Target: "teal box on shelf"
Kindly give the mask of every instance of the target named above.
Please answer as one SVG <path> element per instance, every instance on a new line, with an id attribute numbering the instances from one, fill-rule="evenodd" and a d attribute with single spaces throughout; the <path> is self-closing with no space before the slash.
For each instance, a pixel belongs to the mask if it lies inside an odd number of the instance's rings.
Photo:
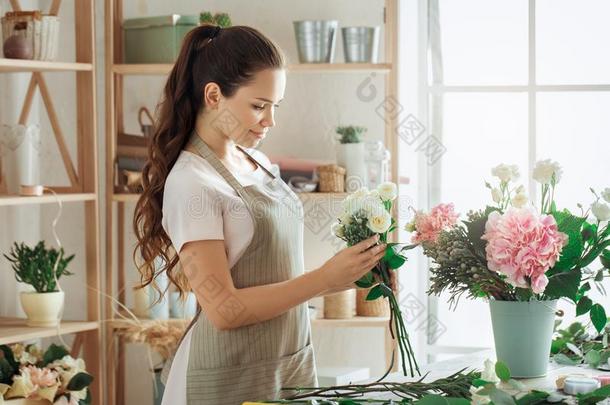
<path id="1" fill-rule="evenodd" d="M 123 21 L 124 47 L 124 63 L 130 64 L 147 63 L 173 63 L 177 57 L 185 34 L 199 24 L 199 15 L 175 15 L 127 19 Z"/>

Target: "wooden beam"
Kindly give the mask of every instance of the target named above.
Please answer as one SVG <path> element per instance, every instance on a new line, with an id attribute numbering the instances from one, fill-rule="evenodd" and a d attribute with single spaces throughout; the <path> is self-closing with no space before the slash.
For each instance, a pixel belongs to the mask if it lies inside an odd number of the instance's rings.
<path id="1" fill-rule="evenodd" d="M 83 337 L 81 333 L 77 333 L 73 342 L 70 354 L 73 358 L 78 358 L 82 347 L 83 341 Z"/>
<path id="2" fill-rule="evenodd" d="M 53 1 L 50 8 L 49 14 L 55 16 L 57 16 L 59 12 L 59 9 L 61 4 L 61 0 L 53 0 Z"/>
<path id="3" fill-rule="evenodd" d="M 12 6 L 13 11 L 21 11 L 21 8 L 18 0 L 10 0 L 11 8 Z"/>
<path id="4" fill-rule="evenodd" d="M 57 115 L 52 102 L 51 96 L 44 78 L 40 72 L 33 73 L 36 77 L 42 98 L 48 113 L 49 118 L 59 149 L 66 170 L 72 186 L 79 187 L 79 180 L 71 159 L 59 122 Z M 83 100 L 78 100 L 77 105 L 85 101 Z M 78 0 L 76 4 L 81 3 Z"/>
<path id="5" fill-rule="evenodd" d="M 34 74 L 32 74 L 28 87 L 22 108 L 19 119 L 18 123 L 24 126 L 27 122 L 31 108 L 36 87 L 38 85 L 37 80 L 37 76 Z"/>

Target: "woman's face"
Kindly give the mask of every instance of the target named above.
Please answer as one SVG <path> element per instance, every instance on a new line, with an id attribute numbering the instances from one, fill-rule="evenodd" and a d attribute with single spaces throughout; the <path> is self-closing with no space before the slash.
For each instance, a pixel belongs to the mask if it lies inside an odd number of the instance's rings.
<path id="1" fill-rule="evenodd" d="M 265 137 L 269 129 L 275 125 L 275 110 L 284 96 L 286 81 L 286 74 L 284 69 L 265 69 L 255 74 L 252 81 L 247 85 L 241 86 L 231 98 L 224 98 L 220 101 L 217 119 L 224 122 L 223 131 L 227 136 L 240 145 L 248 148 L 257 146 Z"/>

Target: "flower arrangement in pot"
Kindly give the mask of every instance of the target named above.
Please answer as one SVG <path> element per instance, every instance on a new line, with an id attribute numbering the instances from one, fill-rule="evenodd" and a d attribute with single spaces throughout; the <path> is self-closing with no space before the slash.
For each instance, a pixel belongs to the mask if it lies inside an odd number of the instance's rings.
<path id="1" fill-rule="evenodd" d="M 354 192 L 365 186 L 366 176 L 365 153 L 364 144 L 362 141 L 363 136 L 367 129 L 366 127 L 350 125 L 348 126 L 338 126 L 335 130 L 338 135 L 337 156 L 337 164 L 346 169 L 346 192 Z"/>
<path id="2" fill-rule="evenodd" d="M 375 235 L 379 235 L 379 243 L 386 243 L 385 255 L 373 269 L 354 284 L 358 287 L 370 289 L 366 299 L 370 301 L 381 299 L 388 299 L 390 310 L 389 327 L 393 338 L 397 340 L 401 357 L 403 374 L 414 376 L 419 370 L 404 322 L 401 310 L 392 287 L 394 276 L 392 272 L 397 270 L 405 263 L 406 259 L 402 252 L 417 246 L 397 243 L 388 243 L 388 237 L 391 232 L 396 229 L 396 221 L 391 215 L 393 202 L 397 196 L 397 184 L 390 182 L 381 183 L 374 191 L 363 187 L 354 193 L 348 195 L 342 203 L 343 213 L 332 226 L 331 232 L 337 237 L 345 241 L 349 247 Z M 409 375 L 407 371 L 407 361 L 409 365 Z"/>
<path id="3" fill-rule="evenodd" d="M 0 404 L 5 400 L 25 398 L 26 402 L 33 401 L 46 404 L 91 404 L 91 397 L 88 388 L 94 378 L 87 372 L 84 360 L 79 358 L 73 358 L 65 347 L 52 344 L 44 352 L 36 345 L 15 344 L 10 346 L 6 345 L 0 345 Z"/>
<path id="4" fill-rule="evenodd" d="M 59 277 L 73 275 L 67 270 L 67 266 L 75 256 L 64 257 L 63 247 L 59 251 L 53 248 L 47 249 L 44 241 L 41 241 L 32 249 L 24 243 L 15 242 L 8 255 L 4 254 L 5 258 L 10 262 L 17 281 L 32 286 L 35 291 L 31 292 L 20 292 L 20 298 L 23 309 L 28 319 L 27 326 L 44 327 L 51 327 L 58 325 L 65 298 L 64 292 L 60 290 L 58 283 Z"/>
<path id="5" fill-rule="evenodd" d="M 592 190 L 595 198 L 590 210 L 575 214 L 566 209 L 559 210 L 554 199 L 555 189 L 561 178 L 562 169 L 555 161 L 539 161 L 533 171 L 533 178 L 540 184 L 541 196 L 539 209 L 529 200 L 523 187 L 514 184 L 520 175 L 516 166 L 502 164 L 492 169 L 492 175 L 498 179 L 498 185 L 485 184 L 490 189 L 493 203 L 484 209 L 468 212 L 466 220 L 459 221 L 452 204 L 441 204 L 433 208 L 430 213 L 417 212 L 405 229 L 414 233 L 412 241 L 422 246 L 425 255 L 432 259 L 429 294 L 439 295 L 443 292 L 449 292 L 451 305 L 455 306 L 464 294 L 469 298 L 485 298 L 489 300 L 498 360 L 506 361 L 516 377 L 534 377 L 546 375 L 557 303 L 558 299 L 567 299 L 576 304 L 577 315 L 587 314 L 598 331 L 603 329 L 607 321 L 605 310 L 600 303 L 594 303 L 586 293 L 596 284 L 600 285 L 610 269 L 610 228 L 607 223 L 610 218 L 610 190 L 603 191 L 603 199 Z M 602 267 L 595 270 L 591 268 L 599 257 Z"/>

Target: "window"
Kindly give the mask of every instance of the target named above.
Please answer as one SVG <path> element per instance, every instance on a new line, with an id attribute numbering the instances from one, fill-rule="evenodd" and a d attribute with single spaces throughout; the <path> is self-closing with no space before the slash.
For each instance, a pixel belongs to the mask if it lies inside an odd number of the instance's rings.
<path id="1" fill-rule="evenodd" d="M 499 163 L 517 164 L 521 170 L 521 180 L 533 200 L 537 202 L 537 186 L 529 180 L 536 160 L 547 158 L 559 161 L 565 170 L 556 197 L 559 206 L 574 209 L 579 202 L 586 206 L 592 202 L 589 186 L 599 189 L 610 186 L 610 63 L 610 27 L 606 22 L 610 9 L 610 3 L 603 0 L 422 0 L 418 21 L 420 73 L 418 116 L 429 132 L 441 141 L 446 151 L 435 164 L 419 166 L 418 181 L 425 182 L 427 205 L 432 206 L 440 202 L 454 202 L 458 211 L 465 215 L 467 210 L 482 207 L 491 200 L 483 181 L 491 179 L 490 168 Z M 427 312 L 443 322 L 447 332 L 438 337 L 428 336 L 426 344 L 429 361 L 481 347 L 494 347 L 488 307 L 484 302 L 462 300 L 455 312 L 449 309 L 445 297 L 429 299 Z M 574 313 L 574 306 L 564 305 L 570 318 Z M 420 288 L 427 289 L 426 278 L 420 277 Z M 420 270 L 426 271 L 426 263 L 421 259 Z"/>

